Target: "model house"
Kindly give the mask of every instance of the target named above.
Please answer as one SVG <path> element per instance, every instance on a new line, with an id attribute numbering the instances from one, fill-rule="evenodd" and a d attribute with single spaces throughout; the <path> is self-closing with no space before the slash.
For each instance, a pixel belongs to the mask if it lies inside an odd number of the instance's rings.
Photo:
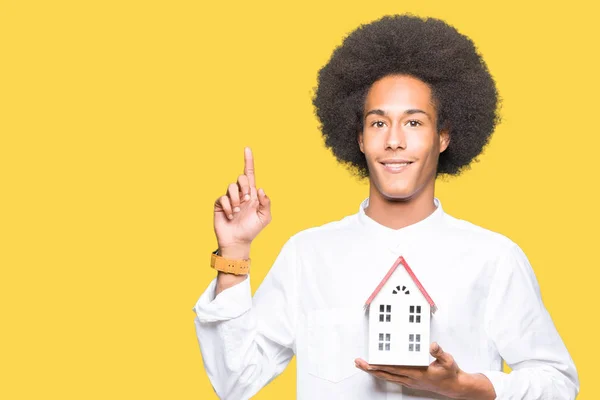
<path id="1" fill-rule="evenodd" d="M 430 364 L 429 348 L 430 344 L 430 324 L 431 314 L 436 311 L 436 306 L 403 257 L 401 255 L 393 265 L 368 299 L 364 308 L 369 310 L 369 328 L 368 363 L 373 364 L 414 366 L 426 366 Z"/>

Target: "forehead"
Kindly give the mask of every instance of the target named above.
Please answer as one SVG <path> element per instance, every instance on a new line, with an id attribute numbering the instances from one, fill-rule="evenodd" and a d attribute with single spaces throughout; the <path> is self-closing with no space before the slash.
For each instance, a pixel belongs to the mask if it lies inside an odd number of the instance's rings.
<path id="1" fill-rule="evenodd" d="M 376 108 L 391 112 L 396 111 L 401 111 L 413 108 L 418 108 L 433 112 L 434 108 L 432 102 L 430 87 L 422 81 L 416 78 L 406 75 L 390 75 L 380 79 L 372 84 L 368 92 L 365 101 L 365 111 Z"/>

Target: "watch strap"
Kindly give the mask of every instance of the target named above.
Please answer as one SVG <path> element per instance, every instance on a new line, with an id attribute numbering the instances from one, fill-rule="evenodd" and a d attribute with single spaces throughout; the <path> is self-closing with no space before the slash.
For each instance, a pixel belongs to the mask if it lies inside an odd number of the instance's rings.
<path id="1" fill-rule="evenodd" d="M 211 255 L 211 268 L 223 272 L 236 275 L 243 275 L 249 273 L 250 265 L 250 258 L 246 259 L 231 259 L 225 258 L 219 255 L 217 248 Z"/>

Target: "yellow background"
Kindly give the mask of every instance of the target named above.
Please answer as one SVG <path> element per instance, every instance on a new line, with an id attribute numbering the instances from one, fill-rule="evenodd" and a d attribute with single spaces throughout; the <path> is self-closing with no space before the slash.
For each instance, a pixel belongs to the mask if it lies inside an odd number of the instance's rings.
<path id="1" fill-rule="evenodd" d="M 349 31 L 384 14 L 406 12 L 443 18 L 476 41 L 494 76 L 503 100 L 503 121 L 478 164 L 460 177 L 437 183 L 437 194 L 448 213 L 509 236 L 523 248 L 535 269 L 546 305 L 577 366 L 582 384 L 581 399 L 600 399 L 596 376 L 597 237 L 600 221 L 596 199 L 597 174 L 599 66 L 597 61 L 598 15 L 591 2 L 470 2 L 330 1 L 290 2 L 146 1 L 0 1 L 0 177 L 1 191 L 0 292 L 2 307 L 0 337 L 0 399 L 216 399 L 203 367 L 190 310 L 214 275 L 207 262 L 216 245 L 212 225 L 212 204 L 243 169 L 243 146 L 252 146 L 256 159 L 257 184 L 273 199 L 273 221 L 253 244 L 253 291 L 259 286 L 283 243 L 295 232 L 355 213 L 369 188 L 341 168 L 323 145 L 310 101 L 318 70 Z M 257 400 L 295 397 L 295 364 L 293 360 L 285 372 L 256 396 Z"/>

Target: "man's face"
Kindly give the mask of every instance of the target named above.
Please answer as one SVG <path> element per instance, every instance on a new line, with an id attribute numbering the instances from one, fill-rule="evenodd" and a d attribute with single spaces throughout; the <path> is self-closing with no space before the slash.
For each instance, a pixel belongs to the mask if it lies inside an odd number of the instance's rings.
<path id="1" fill-rule="evenodd" d="M 371 183 L 383 197 L 389 200 L 408 200 L 418 194 L 424 187 L 434 184 L 439 154 L 447 148 L 450 136 L 444 130 L 439 135 L 436 130 L 437 113 L 431 97 L 431 91 L 428 85 L 418 79 L 404 75 L 391 75 L 380 79 L 372 85 L 366 97 L 363 116 L 363 131 L 359 135 L 360 150 L 365 154 Z"/>

